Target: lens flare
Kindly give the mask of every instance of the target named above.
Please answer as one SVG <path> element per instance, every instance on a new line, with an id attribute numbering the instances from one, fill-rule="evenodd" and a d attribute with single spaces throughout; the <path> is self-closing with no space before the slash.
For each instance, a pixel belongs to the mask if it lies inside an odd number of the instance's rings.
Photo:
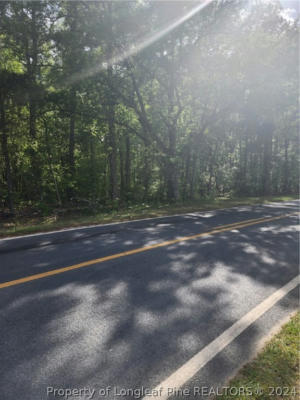
<path id="1" fill-rule="evenodd" d="M 111 58 L 105 61 L 100 64 L 81 72 L 72 75 L 68 81 L 69 84 L 74 84 L 76 82 L 94 75 L 109 66 L 120 63 L 125 60 L 131 56 L 136 54 L 148 47 L 162 38 L 171 32 L 185 22 L 191 18 L 210 4 L 217 0 L 202 0 L 202 1 L 182 16 L 176 19 L 166 26 L 157 32 L 147 37 L 145 37 L 140 41 L 132 45 L 122 52 Z"/>

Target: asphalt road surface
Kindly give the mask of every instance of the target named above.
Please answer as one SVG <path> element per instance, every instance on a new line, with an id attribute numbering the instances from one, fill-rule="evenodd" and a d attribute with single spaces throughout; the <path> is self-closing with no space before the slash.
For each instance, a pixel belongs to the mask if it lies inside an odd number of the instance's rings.
<path id="1" fill-rule="evenodd" d="M 11 400 L 142 398 L 149 390 L 153 398 L 159 398 L 152 390 L 179 370 L 181 382 L 189 395 L 185 397 L 182 391 L 173 394 L 173 398 L 207 398 L 207 392 L 193 389 L 206 387 L 221 388 L 240 366 L 254 354 L 262 340 L 297 309 L 299 296 L 297 285 L 277 300 L 225 346 L 217 351 L 199 368 L 191 373 L 189 360 L 206 350 L 214 340 L 218 341 L 226 331 L 298 275 L 299 258 L 298 221 L 299 201 L 238 208 L 182 215 L 30 236 L 0 241 L 0 399 Z"/>

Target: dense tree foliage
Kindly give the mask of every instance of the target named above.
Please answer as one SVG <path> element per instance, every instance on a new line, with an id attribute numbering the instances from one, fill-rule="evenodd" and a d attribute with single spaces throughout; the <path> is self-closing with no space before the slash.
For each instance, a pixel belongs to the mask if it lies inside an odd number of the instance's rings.
<path id="1" fill-rule="evenodd" d="M 233 0 L 214 1 L 198 12 L 199 2 L 154 2 L 150 1 L 124 2 L 55 1 L 0 2 L 0 125 L 1 143 L 0 178 L 1 208 L 15 211 L 28 206 L 46 211 L 67 204 L 85 202 L 92 207 L 116 206 L 138 202 L 187 200 L 233 193 L 240 195 L 259 195 L 296 193 L 298 189 L 298 28 L 299 22 L 285 19 L 277 2 L 252 2 Z"/>

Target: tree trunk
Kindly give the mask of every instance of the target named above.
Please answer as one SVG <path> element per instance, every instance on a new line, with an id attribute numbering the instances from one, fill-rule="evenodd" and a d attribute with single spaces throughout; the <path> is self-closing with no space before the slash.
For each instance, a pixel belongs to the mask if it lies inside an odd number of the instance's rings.
<path id="1" fill-rule="evenodd" d="M 119 147 L 119 164 L 120 182 L 120 198 L 122 203 L 125 198 L 126 194 L 125 182 L 124 163 L 124 149 L 122 145 L 122 143 Z"/>
<path id="2" fill-rule="evenodd" d="M 131 184 L 131 163 L 130 144 L 130 138 L 128 133 L 126 133 L 125 140 L 125 149 L 126 147 L 125 154 L 125 187 L 126 193 L 127 195 L 130 190 Z"/>
<path id="3" fill-rule="evenodd" d="M 93 135 L 90 135 L 90 141 L 89 139 L 90 149 L 91 176 L 92 182 L 91 181 L 92 189 L 92 199 L 93 203 L 94 203 L 97 197 L 97 190 L 98 186 L 97 181 L 96 167 L 95 162 L 95 139 Z"/>
<path id="4" fill-rule="evenodd" d="M 42 196 L 39 191 L 41 176 L 40 164 L 38 158 L 38 153 L 35 144 L 37 137 L 36 121 L 37 119 L 37 85 L 38 63 L 38 35 L 36 26 L 37 22 L 36 9 L 37 5 L 33 3 L 31 5 L 31 17 L 30 36 L 28 40 L 28 45 L 26 57 L 27 69 L 30 84 L 29 95 L 29 136 L 33 144 L 30 152 L 31 156 L 31 168 L 32 172 L 34 189 L 32 194 L 34 194 L 37 198 Z"/>
<path id="5" fill-rule="evenodd" d="M 195 190 L 195 174 L 196 168 L 197 156 L 195 151 L 192 157 L 192 161 L 190 177 L 190 183 L 189 194 L 189 198 L 192 199 L 194 198 Z"/>
<path id="6" fill-rule="evenodd" d="M 166 170 L 167 186 L 167 197 L 168 201 L 173 202 L 174 202 L 178 201 L 179 197 L 178 175 L 178 171 L 174 162 L 167 162 Z"/>
<path id="7" fill-rule="evenodd" d="M 241 181 L 242 195 L 244 195 L 248 194 L 248 182 L 247 177 L 248 155 L 248 139 L 246 135 L 245 140 L 245 147 L 243 155 L 242 168 Z"/>
<path id="8" fill-rule="evenodd" d="M 289 162 L 288 153 L 289 141 L 287 137 L 285 137 L 284 144 L 284 152 L 285 156 L 284 157 L 284 174 L 283 189 L 283 193 L 285 194 L 289 193 Z"/>
<path id="9" fill-rule="evenodd" d="M 73 180 L 75 171 L 74 150 L 75 150 L 75 118 L 76 104 L 74 100 L 76 95 L 76 94 L 75 90 L 72 90 L 70 94 L 71 98 L 71 108 L 70 112 L 69 129 L 69 152 L 68 150 L 69 156 L 69 170 L 71 175 L 71 179 Z"/>
<path id="10" fill-rule="evenodd" d="M 29 130 L 31 138 L 34 139 L 36 138 L 36 88 L 37 66 L 37 57 L 38 49 L 37 42 L 36 19 L 36 13 L 35 4 L 32 4 L 31 13 L 31 43 L 32 41 L 31 51 L 28 50 L 27 57 L 27 68 L 30 82 L 31 86 L 29 94 Z"/>
<path id="11" fill-rule="evenodd" d="M 116 146 L 115 123 L 115 116 L 114 107 L 111 103 L 109 106 L 108 115 L 109 138 L 108 142 L 109 144 L 109 156 L 110 178 L 110 197 L 113 202 L 117 197 L 117 150 Z"/>
<path id="12" fill-rule="evenodd" d="M 262 193 L 263 195 L 267 195 L 271 194 L 271 170 L 272 148 L 272 125 L 267 123 L 262 126 L 263 146 L 263 166 L 262 164 L 263 169 L 262 174 Z"/>
<path id="13" fill-rule="evenodd" d="M 68 159 L 69 173 L 70 175 L 69 186 L 67 190 L 68 197 L 69 201 L 74 195 L 74 189 L 73 187 L 75 175 L 75 161 L 74 157 L 75 143 L 75 123 L 76 101 L 76 92 L 75 88 L 72 88 L 70 92 L 70 109 L 69 132 L 69 140 Z"/>
<path id="14" fill-rule="evenodd" d="M 142 178 L 144 189 L 143 197 L 143 201 L 147 201 L 149 197 L 149 191 L 151 175 L 151 170 L 150 166 L 151 164 L 150 155 L 150 151 L 149 147 L 147 147 L 145 148 L 144 157 L 144 161 L 143 178 Z"/>
<path id="15" fill-rule="evenodd" d="M 14 213 L 14 208 L 12 190 L 11 167 L 10 158 L 8 148 L 7 138 L 6 125 L 5 115 L 4 100 L 1 96 L 0 98 L 0 114 L 1 112 L 0 121 L 0 129 L 2 133 L 1 136 L 2 151 L 3 153 L 5 164 L 5 177 L 7 185 L 7 202 L 9 209 L 12 214 Z"/>
<path id="16" fill-rule="evenodd" d="M 49 142 L 48 127 L 46 122 L 44 119 L 45 136 L 45 140 L 46 144 L 48 161 L 49 165 L 50 171 L 52 175 L 55 188 L 57 201 L 59 206 L 63 205 L 62 204 L 61 197 L 59 191 L 57 180 L 53 169 L 52 162 L 51 147 Z"/>
<path id="17" fill-rule="evenodd" d="M 116 142 L 115 121 L 115 101 L 114 94 L 112 90 L 113 84 L 113 69 L 110 64 L 107 69 L 108 91 L 108 108 L 107 112 L 108 128 L 108 134 L 109 156 L 110 178 L 110 197 L 112 201 L 116 200 L 118 195 L 117 190 L 117 146 Z M 107 4 L 108 10 L 108 14 L 110 34 L 110 39 L 108 43 L 107 52 L 107 56 L 109 60 L 112 59 L 113 53 L 113 47 L 112 43 L 113 37 L 112 5 L 109 3 Z"/>
<path id="18" fill-rule="evenodd" d="M 173 57 L 169 64 L 168 69 L 169 74 L 168 97 L 168 132 L 169 146 L 168 153 L 167 180 L 167 196 L 169 201 L 175 201 L 175 202 L 179 200 L 179 189 L 178 174 L 179 176 L 178 166 L 176 160 L 176 141 L 177 139 L 176 122 L 177 121 L 173 120 L 174 106 L 175 86 Z M 174 57 L 174 53 L 172 56 Z"/>
<path id="19" fill-rule="evenodd" d="M 190 179 L 190 175 L 191 157 L 191 146 L 189 142 L 187 145 L 187 147 L 185 153 L 185 172 L 183 180 L 183 185 L 182 196 L 183 200 L 186 200 L 187 198 L 187 191 L 188 183 Z"/>
<path id="20" fill-rule="evenodd" d="M 169 148 L 168 155 L 166 159 L 166 165 L 167 195 L 167 199 L 171 202 L 175 201 L 176 202 L 179 198 L 178 174 L 178 167 L 176 161 L 176 134 L 170 126 L 168 134 L 169 138 Z"/>
<path id="21" fill-rule="evenodd" d="M 69 167 L 71 175 L 71 178 L 73 181 L 75 169 L 74 155 L 75 143 L 75 116 L 73 112 L 70 117 L 69 134 Z"/>

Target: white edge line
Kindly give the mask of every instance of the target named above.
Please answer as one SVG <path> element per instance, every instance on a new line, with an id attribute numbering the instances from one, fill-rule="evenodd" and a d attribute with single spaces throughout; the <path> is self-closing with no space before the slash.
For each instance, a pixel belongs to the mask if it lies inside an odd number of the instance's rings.
<path id="1" fill-rule="evenodd" d="M 299 283 L 299 276 L 297 276 L 275 292 L 246 314 L 200 351 L 162 382 L 150 391 L 159 395 L 155 397 L 161 400 L 165 400 L 172 395 L 170 390 L 178 389 L 184 385 L 188 381 L 204 366 L 246 329 L 292 290 L 296 288 Z M 147 395 L 143 397 L 143 400 L 154 399 L 151 394 Z"/>
<path id="2" fill-rule="evenodd" d="M 91 229 L 99 227 L 103 227 L 112 226 L 120 224 L 128 224 L 136 222 L 153 220 L 166 218 L 187 216 L 196 214 L 200 216 L 205 213 L 211 212 L 215 212 L 234 209 L 242 207 L 249 207 L 266 206 L 270 204 L 276 204 L 281 205 L 288 202 L 299 202 L 300 200 L 291 200 L 286 202 L 274 202 L 258 204 L 248 205 L 238 205 L 233 207 L 225 208 L 213 209 L 204 211 L 197 211 L 186 213 L 168 215 L 164 215 L 157 217 L 153 217 L 140 219 L 136 219 L 128 221 L 123 221 L 104 224 L 99 224 L 80 226 L 72 228 L 67 228 L 53 231 L 36 233 L 34 234 L 28 234 L 17 236 L 9 237 L 5 237 L 0 239 L 0 243 L 6 241 L 19 239 L 23 238 L 40 236 L 45 235 L 49 235 L 62 232 L 67 232 L 76 230 Z M 296 206 L 298 204 L 293 204 Z"/>

